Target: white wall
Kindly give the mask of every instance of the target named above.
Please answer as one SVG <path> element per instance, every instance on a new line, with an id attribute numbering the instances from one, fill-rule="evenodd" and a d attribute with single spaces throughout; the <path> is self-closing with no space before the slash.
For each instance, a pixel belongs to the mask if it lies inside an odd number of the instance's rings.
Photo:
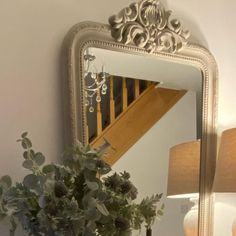
<path id="1" fill-rule="evenodd" d="M 124 76 L 125 77 L 159 82 L 162 83 L 157 86 L 162 87 L 176 89 L 181 89 L 193 91 L 197 91 L 201 94 L 202 86 L 202 73 L 200 69 L 196 67 L 174 62 L 169 61 L 165 61 L 155 56 L 151 55 L 134 55 L 115 51 L 107 50 L 96 48 L 90 48 L 88 52 L 93 54 L 97 57 L 94 62 L 94 67 L 97 71 L 101 70 L 104 65 L 105 71 L 112 75 Z"/>
<path id="2" fill-rule="evenodd" d="M 19 167 L 21 163 L 21 150 L 15 141 L 23 130 L 28 130 L 36 148 L 41 150 L 47 155 L 48 161 L 54 161 L 58 159 L 62 150 L 62 122 L 61 79 L 59 62 L 61 45 L 65 34 L 72 25 L 80 21 L 89 20 L 107 23 L 107 18 L 133 0 L 121 0 L 117 1 L 105 0 L 33 0 L 1 0 L 0 5 L 0 112 L 0 127 L 1 137 L 0 148 L 1 152 L 0 165 L 0 174 L 11 173 L 15 179 L 23 175 L 23 170 Z M 218 63 L 220 72 L 219 89 L 219 132 L 225 128 L 236 126 L 235 92 L 236 82 L 236 71 L 235 62 L 236 50 L 235 43 L 236 39 L 235 26 L 236 14 L 236 1 L 232 0 L 225 1 L 219 0 L 163 0 L 167 7 L 174 11 L 174 15 L 183 20 L 185 26 L 191 30 L 193 35 L 214 54 Z M 216 208 L 216 222 L 231 215 L 220 203 Z M 215 231 L 217 235 L 226 236 L 230 235 L 227 230 L 228 224 L 215 224 Z M 228 205 L 228 199 L 224 197 L 219 199 Z M 230 204 L 231 209 L 233 204 Z"/>
<path id="3" fill-rule="evenodd" d="M 140 139 L 136 144 L 132 146 L 112 168 L 115 171 L 119 172 L 128 171 L 131 175 L 131 180 L 138 189 L 138 203 L 142 199 L 148 196 L 159 193 L 164 193 L 161 202 L 165 204 L 164 216 L 162 217 L 160 222 L 156 221 L 155 225 L 152 227 L 153 231 L 153 235 L 170 236 L 183 236 L 183 219 L 187 211 L 183 213 L 181 209 L 185 208 L 190 209 L 191 204 L 188 199 L 166 199 L 167 189 L 169 158 L 169 149 L 178 144 L 191 141 L 196 139 L 196 94 L 193 92 L 188 92 Z M 144 236 L 146 232 L 142 231 L 141 235 Z"/>

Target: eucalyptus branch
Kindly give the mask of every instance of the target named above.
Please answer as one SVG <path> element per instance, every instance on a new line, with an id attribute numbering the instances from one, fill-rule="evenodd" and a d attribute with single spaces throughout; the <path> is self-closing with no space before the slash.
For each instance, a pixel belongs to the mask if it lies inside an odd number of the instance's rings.
<path id="1" fill-rule="evenodd" d="M 11 224 L 10 235 L 13 236 L 17 226 L 15 219 L 19 222 L 29 235 L 39 236 L 43 235 L 58 236 L 83 236 L 87 235 L 96 236 L 129 236 L 135 228 L 140 230 L 142 226 L 151 227 L 155 219 L 162 216 L 164 208 L 163 205 L 159 210 L 157 206 L 161 199 L 162 195 L 158 194 L 142 200 L 140 204 L 134 202 L 137 196 L 137 190 L 130 180 L 130 175 L 126 172 L 109 175 L 111 168 L 103 159 L 106 150 L 112 146 L 106 141 L 100 148 L 93 149 L 88 145 L 84 147 L 81 143 L 65 152 L 66 157 L 63 165 L 51 164 L 44 165 L 45 157 L 41 152 L 35 152 L 32 147 L 32 144 L 25 131 L 17 141 L 20 142 L 24 150 L 23 155 L 23 167 L 29 170 L 30 174 L 26 175 L 21 183 L 16 183 L 13 187 L 11 178 L 8 176 L 3 176 L 0 180 L 0 220 L 9 215 Z"/>

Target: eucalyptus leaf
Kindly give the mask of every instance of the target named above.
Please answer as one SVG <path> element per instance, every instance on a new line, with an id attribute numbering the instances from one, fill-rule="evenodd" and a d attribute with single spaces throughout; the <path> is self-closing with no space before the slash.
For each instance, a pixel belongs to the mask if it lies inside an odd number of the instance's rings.
<path id="1" fill-rule="evenodd" d="M 86 184 L 90 190 L 94 191 L 99 189 L 99 186 L 97 182 L 94 182 L 86 181 Z"/>
<path id="2" fill-rule="evenodd" d="M 33 174 L 30 174 L 26 176 L 25 177 L 23 181 L 23 183 L 27 188 L 32 189 L 36 189 L 39 183 L 39 180 L 37 176 Z"/>
<path id="3" fill-rule="evenodd" d="M 95 208 L 97 205 L 97 201 L 94 197 L 90 197 L 89 195 L 87 202 L 89 208 Z"/>
<path id="4" fill-rule="evenodd" d="M 22 133 L 21 137 L 24 138 L 28 135 L 28 132 L 23 132 L 25 133 Z"/>
<path id="5" fill-rule="evenodd" d="M 25 159 L 32 159 L 35 153 L 33 153 L 35 152 L 31 149 L 24 151 L 23 156 Z"/>
<path id="6" fill-rule="evenodd" d="M 61 181 L 57 181 L 55 184 L 54 188 L 55 196 L 59 198 L 63 197 L 64 196 L 68 193 L 68 190 L 65 184 Z"/>
<path id="7" fill-rule="evenodd" d="M 90 155 L 97 156 L 97 151 L 93 149 L 92 149 L 86 152 L 88 153 L 85 154 Z"/>
<path id="8" fill-rule="evenodd" d="M 39 152 L 34 155 L 34 160 L 37 164 L 37 165 L 41 166 L 45 161 L 45 158 L 43 154 Z"/>
<path id="9" fill-rule="evenodd" d="M 21 141 L 21 144 L 24 149 L 28 149 L 32 147 L 32 143 L 30 139 L 26 137 L 20 140 L 16 140 L 18 141 Z"/>
<path id="10" fill-rule="evenodd" d="M 96 234 L 96 233 L 92 231 L 90 227 L 86 227 L 83 233 L 83 236 L 95 236 Z"/>
<path id="11" fill-rule="evenodd" d="M 96 174 L 97 176 L 97 171 L 92 171 L 87 169 L 86 168 L 83 172 L 85 179 L 91 182 L 97 181 L 97 177 Z"/>
<path id="12" fill-rule="evenodd" d="M 103 168 L 99 169 L 98 172 L 102 175 L 108 174 L 112 169 L 111 168 L 111 167 L 106 164 Z"/>
<path id="13" fill-rule="evenodd" d="M 105 139 L 104 138 L 104 143 L 98 148 L 96 150 L 99 157 L 100 157 L 105 154 L 107 150 L 111 147 L 111 144 Z"/>
<path id="14" fill-rule="evenodd" d="M 86 159 L 85 162 L 85 167 L 90 170 L 96 170 L 96 161 L 92 159 Z"/>
<path id="15" fill-rule="evenodd" d="M 45 165 L 42 170 L 44 174 L 45 173 L 46 174 L 51 173 L 55 171 L 55 166 L 51 164 L 47 164 L 49 165 Z"/>
<path id="16" fill-rule="evenodd" d="M 26 158 L 26 160 L 31 158 L 30 152 L 27 150 L 28 151 L 24 151 L 23 156 L 25 160 Z"/>
<path id="17" fill-rule="evenodd" d="M 54 192 L 55 180 L 51 179 L 47 179 L 44 184 L 44 190 L 45 194 L 53 194 Z"/>
<path id="18" fill-rule="evenodd" d="M 162 210 L 158 210 L 157 213 L 158 215 L 163 216 L 163 214 L 164 214 Z"/>
<path id="19" fill-rule="evenodd" d="M 104 191 L 99 191 L 96 196 L 100 202 L 102 202 L 108 199 L 108 197 L 107 193 L 103 192 Z"/>
<path id="20" fill-rule="evenodd" d="M 38 203 L 41 208 L 45 208 L 46 204 L 45 195 L 41 195 L 39 198 Z"/>
<path id="21" fill-rule="evenodd" d="M 31 140 L 26 137 L 23 139 L 24 144 L 25 143 L 27 147 L 27 148 L 31 148 L 32 147 L 32 143 Z"/>
<path id="22" fill-rule="evenodd" d="M 4 176 L 2 176 L 0 180 L 0 186 L 3 186 L 3 188 L 10 188 L 12 184 L 12 181 L 10 176 L 6 175 Z"/>
<path id="23" fill-rule="evenodd" d="M 31 169 L 33 166 L 33 161 L 28 159 L 24 161 L 22 165 L 23 165 L 23 167 L 27 169 Z"/>
<path id="24" fill-rule="evenodd" d="M 109 214 L 109 212 L 106 207 L 103 203 L 98 203 L 96 206 L 99 211 L 105 216 L 108 216 Z"/>
<path id="25" fill-rule="evenodd" d="M 28 149 L 27 143 L 23 140 L 22 140 L 21 144 L 24 149 Z"/>
<path id="26" fill-rule="evenodd" d="M 100 219 L 101 215 L 97 209 L 95 208 L 91 208 L 85 211 L 85 216 L 86 220 L 91 221 L 95 221 Z"/>

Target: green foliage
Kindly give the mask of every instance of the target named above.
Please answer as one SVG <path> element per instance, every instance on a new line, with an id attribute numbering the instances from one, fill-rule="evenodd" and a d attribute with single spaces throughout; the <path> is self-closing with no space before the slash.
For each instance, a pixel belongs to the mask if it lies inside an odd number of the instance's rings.
<path id="1" fill-rule="evenodd" d="M 110 145 L 106 141 L 104 145 L 97 149 L 93 149 L 88 146 L 84 146 L 80 143 L 75 147 L 67 150 L 64 155 L 65 159 L 63 165 L 53 164 L 44 164 L 45 158 L 41 152 L 35 152 L 32 148 L 32 143 L 25 132 L 21 135 L 21 139 L 17 140 L 22 146 L 24 150 L 23 156 L 24 158 L 22 166 L 32 172 L 25 176 L 22 183 L 16 183 L 13 187 L 11 178 L 8 176 L 3 176 L 0 180 L 0 220 L 7 216 L 10 217 L 11 226 L 10 235 L 13 236 L 18 223 L 20 223 L 25 231 L 30 235 L 39 236 L 43 235 L 52 236 L 130 236 L 133 229 L 140 230 L 144 224 L 148 229 L 153 224 L 156 218 L 163 216 L 164 204 L 157 210 L 157 206 L 163 194 L 156 195 L 143 199 L 140 204 L 134 203 L 137 196 L 137 190 L 130 180 L 130 176 L 128 172 L 118 173 L 102 178 L 100 176 L 107 174 L 111 171 L 111 167 L 107 163 L 103 161 L 102 156 Z"/>

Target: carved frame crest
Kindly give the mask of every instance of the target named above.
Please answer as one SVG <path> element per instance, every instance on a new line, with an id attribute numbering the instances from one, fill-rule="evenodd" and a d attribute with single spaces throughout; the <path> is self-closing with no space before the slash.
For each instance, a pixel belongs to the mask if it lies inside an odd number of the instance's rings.
<path id="1" fill-rule="evenodd" d="M 126 45 L 132 43 L 138 47 L 143 48 L 149 52 L 158 51 L 165 51 L 173 53 L 182 49 L 183 45 L 187 45 L 187 40 L 190 35 L 190 31 L 182 29 L 179 20 L 175 19 L 170 19 L 171 11 L 166 11 L 162 3 L 158 0 L 143 0 L 136 3 L 132 3 L 130 6 L 123 9 L 116 15 L 114 15 L 109 18 L 109 22 L 111 26 L 111 30 L 112 36 L 116 41 L 122 43 Z"/>

